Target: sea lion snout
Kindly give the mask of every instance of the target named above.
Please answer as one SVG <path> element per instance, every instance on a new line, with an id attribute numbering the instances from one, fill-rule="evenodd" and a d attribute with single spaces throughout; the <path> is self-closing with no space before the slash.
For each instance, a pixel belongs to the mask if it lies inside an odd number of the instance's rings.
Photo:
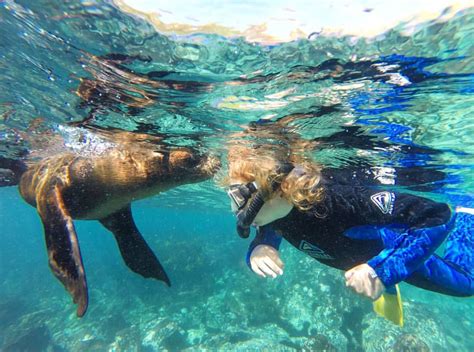
<path id="1" fill-rule="evenodd" d="M 175 172 L 181 172 L 185 173 L 190 176 L 202 176 L 203 179 L 210 177 L 215 174 L 220 167 L 220 161 L 217 157 L 210 155 L 202 155 L 194 153 L 190 150 L 184 149 L 176 150 L 170 153 L 170 164 Z"/>

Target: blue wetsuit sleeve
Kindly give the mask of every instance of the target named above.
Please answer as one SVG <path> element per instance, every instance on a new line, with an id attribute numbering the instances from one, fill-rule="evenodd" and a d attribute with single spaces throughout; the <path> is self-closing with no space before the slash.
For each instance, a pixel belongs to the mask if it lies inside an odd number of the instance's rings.
<path id="1" fill-rule="evenodd" d="M 250 257 L 252 252 L 256 246 L 264 244 L 272 247 L 278 250 L 282 240 L 281 236 L 277 234 L 275 230 L 268 226 L 262 226 L 257 229 L 257 234 L 255 238 L 251 243 L 247 252 L 246 259 L 247 264 L 250 268 Z"/>
<path id="2" fill-rule="evenodd" d="M 406 279 L 421 265 L 430 257 L 446 238 L 452 226 L 452 220 L 436 226 L 419 228 L 413 227 L 408 228 L 407 230 L 391 239 L 383 238 L 385 249 L 381 251 L 378 255 L 368 261 L 368 264 L 373 268 L 380 279 L 386 287 L 392 286 Z"/>

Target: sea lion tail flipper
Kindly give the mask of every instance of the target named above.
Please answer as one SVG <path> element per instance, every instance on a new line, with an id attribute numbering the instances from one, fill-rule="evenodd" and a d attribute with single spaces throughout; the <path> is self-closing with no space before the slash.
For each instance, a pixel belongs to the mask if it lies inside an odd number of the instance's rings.
<path id="1" fill-rule="evenodd" d="M 53 182 L 45 187 L 46 192 L 41 192 L 37 197 L 37 209 L 43 223 L 46 243 L 50 267 L 56 277 L 60 280 L 71 295 L 75 304 L 77 304 L 77 316 L 82 317 L 85 313 L 88 306 L 88 297 L 87 284 L 81 255 L 77 237 L 72 219 L 64 204 L 62 196 L 62 187 L 57 183 Z"/>
<path id="2" fill-rule="evenodd" d="M 126 264 L 130 269 L 146 278 L 151 277 L 164 282 L 170 287 L 170 281 L 164 269 L 157 258 L 140 233 L 133 219 L 130 204 L 124 208 L 100 220 L 101 224 L 114 234 L 122 256 Z"/>

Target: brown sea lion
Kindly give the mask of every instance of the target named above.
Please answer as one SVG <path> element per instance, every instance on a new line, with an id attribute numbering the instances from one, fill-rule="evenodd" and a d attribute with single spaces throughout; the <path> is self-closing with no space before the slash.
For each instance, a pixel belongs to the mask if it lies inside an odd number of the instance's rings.
<path id="1" fill-rule="evenodd" d="M 36 208 L 43 224 L 50 267 L 55 275 L 63 284 L 72 296 L 77 306 L 77 314 L 80 318 L 85 314 L 88 304 L 87 284 L 78 241 L 72 219 L 97 220 L 114 235 L 124 261 L 130 269 L 146 278 L 154 278 L 170 285 L 169 279 L 158 259 L 147 244 L 134 223 L 130 205 L 133 201 L 154 195 L 180 185 L 199 182 L 210 178 L 218 170 L 219 162 L 216 158 L 200 154 L 188 148 L 175 148 L 153 143 L 145 136 L 125 132 L 106 135 L 106 147 L 102 152 L 84 156 L 78 153 L 67 152 L 46 158 L 25 168 L 22 163 L 0 158 L 0 167 L 11 170 L 10 185 L 18 181 L 21 195 L 28 203 Z"/>

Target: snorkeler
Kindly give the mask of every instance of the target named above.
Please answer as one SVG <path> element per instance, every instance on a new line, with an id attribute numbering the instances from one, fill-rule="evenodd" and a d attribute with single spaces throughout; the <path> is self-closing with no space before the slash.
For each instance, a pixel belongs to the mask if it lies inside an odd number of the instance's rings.
<path id="1" fill-rule="evenodd" d="M 323 264 L 345 271 L 346 286 L 358 293 L 375 301 L 374 307 L 377 312 L 399 325 L 403 325 L 402 307 L 397 284 L 403 281 L 424 289 L 449 295 L 463 297 L 472 296 L 474 291 L 474 238 L 472 227 L 474 220 L 474 209 L 458 207 L 453 215 L 449 205 L 407 193 L 402 193 L 392 188 L 397 182 L 397 169 L 381 167 L 357 171 L 351 170 L 322 169 L 311 163 L 279 162 L 274 157 L 255 157 L 254 151 L 245 153 L 245 148 L 237 148 L 229 153 L 228 194 L 232 201 L 232 208 L 237 216 L 237 229 L 240 237 L 249 237 L 251 226 L 257 226 L 257 235 L 250 245 L 247 256 L 247 263 L 254 272 L 263 277 L 276 277 L 283 274 L 284 265 L 278 252 L 282 238 Z M 446 244 L 444 256 L 436 255 L 435 251 L 442 243 Z M 421 183 L 427 182 L 426 173 Z M 416 182 L 412 176 L 410 182 Z"/>

